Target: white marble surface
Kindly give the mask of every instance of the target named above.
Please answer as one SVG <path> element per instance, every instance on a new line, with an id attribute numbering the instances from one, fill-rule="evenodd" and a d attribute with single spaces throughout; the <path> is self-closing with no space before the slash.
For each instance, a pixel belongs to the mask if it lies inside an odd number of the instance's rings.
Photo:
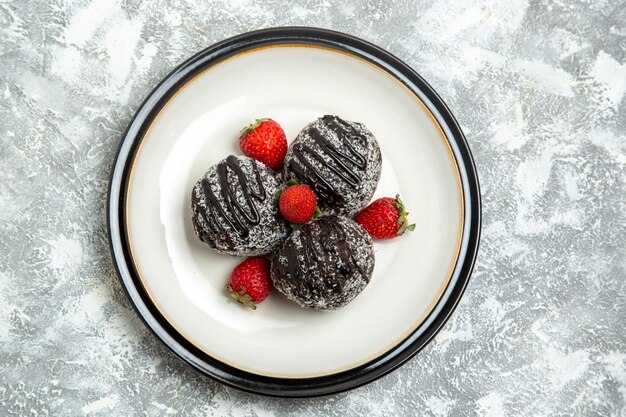
<path id="1" fill-rule="evenodd" d="M 0 416 L 90 415 L 162 415 L 255 417 L 310 416 L 541 416 L 545 415 L 626 416 L 626 203 L 626 26 L 626 3 L 619 0 L 590 1 L 459 0 L 411 1 L 362 0 L 345 3 L 299 0 L 286 7 L 282 1 L 16 1 L 0 1 Z M 376 43 L 408 62 L 438 90 L 464 128 L 478 165 L 484 200 L 483 242 L 474 276 L 455 314 L 432 344 L 402 368 L 377 382 L 347 393 L 318 399 L 280 400 L 245 394 L 206 379 L 179 361 L 144 327 L 132 309 L 113 270 L 106 238 L 105 206 L 108 177 L 118 143 L 134 111 L 157 82 L 186 57 L 223 38 L 252 29 L 290 24 L 326 27 L 354 34 Z"/>

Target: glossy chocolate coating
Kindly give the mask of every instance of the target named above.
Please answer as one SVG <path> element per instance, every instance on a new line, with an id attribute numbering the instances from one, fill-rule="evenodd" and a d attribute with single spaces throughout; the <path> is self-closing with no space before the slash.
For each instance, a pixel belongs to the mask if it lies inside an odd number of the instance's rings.
<path id="1" fill-rule="evenodd" d="M 271 275 L 274 286 L 288 298 L 304 307 L 322 310 L 333 310 L 344 306 L 354 299 L 370 281 L 375 261 L 372 240 L 365 230 L 349 218 L 331 215 L 311 221 L 299 228 L 282 244 L 272 260 Z"/>
<path id="2" fill-rule="evenodd" d="M 283 176 L 286 182 L 292 178 L 311 187 L 317 196 L 319 206 L 326 214 L 340 214 L 351 216 L 355 214 L 367 205 L 375 191 L 381 172 L 382 158 L 378 144 L 372 133 L 363 125 L 359 123 L 346 121 L 337 116 L 326 115 L 306 126 L 291 145 L 286 155 Z"/>
<path id="3" fill-rule="evenodd" d="M 274 199 L 276 192 L 284 190 L 284 186 L 277 175 L 269 168 L 262 163 L 244 156 L 235 157 L 231 155 L 213 166 L 194 186 L 191 197 L 191 210 L 194 229 L 198 238 L 219 252 L 236 256 L 254 256 L 267 254 L 275 250 L 286 237 L 289 231 L 289 227 L 279 214 Z"/>

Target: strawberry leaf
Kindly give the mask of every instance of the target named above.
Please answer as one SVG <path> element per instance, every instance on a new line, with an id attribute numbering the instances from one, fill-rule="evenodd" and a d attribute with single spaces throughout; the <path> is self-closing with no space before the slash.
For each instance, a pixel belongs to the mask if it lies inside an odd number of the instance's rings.
<path id="1" fill-rule="evenodd" d="M 247 306 L 256 311 L 257 306 L 251 298 L 249 294 L 246 293 L 245 287 L 238 292 L 233 289 L 230 285 L 227 285 L 226 288 L 231 298 L 242 304 Z"/>
<path id="2" fill-rule="evenodd" d="M 407 230 L 412 231 L 415 229 L 415 224 L 409 224 L 408 217 L 407 217 L 409 213 L 407 212 L 403 202 L 400 198 L 399 193 L 396 197 L 396 207 L 398 211 L 398 215 L 399 217 L 397 223 L 399 226 L 397 233 L 398 236 L 404 234 Z"/>
<path id="3" fill-rule="evenodd" d="M 269 120 L 271 119 L 265 118 L 258 118 L 260 119 L 255 119 L 255 121 L 242 129 L 240 133 L 240 136 L 244 137 L 244 136 L 253 131 L 258 127 L 264 122 Z"/>

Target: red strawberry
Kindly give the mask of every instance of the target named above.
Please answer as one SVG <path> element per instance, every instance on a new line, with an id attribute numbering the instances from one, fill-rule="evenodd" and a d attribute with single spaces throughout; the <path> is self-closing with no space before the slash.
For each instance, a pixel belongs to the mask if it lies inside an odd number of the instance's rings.
<path id="1" fill-rule="evenodd" d="M 285 219 L 291 223 L 296 224 L 302 224 L 307 222 L 316 214 L 316 210 L 321 214 L 316 206 L 316 199 L 314 194 L 310 187 L 306 185 L 298 184 L 289 186 L 280 195 L 278 203 L 280 212 Z"/>
<path id="2" fill-rule="evenodd" d="M 409 224 L 405 207 L 397 194 L 395 199 L 386 197 L 377 199 L 364 209 L 355 217 L 355 221 L 359 224 L 375 239 L 390 239 L 403 234 L 407 230 L 414 230 L 415 224 Z"/>
<path id="3" fill-rule="evenodd" d="M 245 155 L 262 162 L 274 170 L 280 169 L 283 163 L 284 157 L 287 151 L 287 142 L 285 132 L 278 123 L 271 119 L 266 118 L 264 119 L 257 119 L 255 122 L 244 128 L 239 138 L 239 142 L 240 148 Z"/>
<path id="4" fill-rule="evenodd" d="M 270 271 L 270 261 L 264 258 L 258 257 L 254 257 L 245 260 L 234 269 L 232 273 L 228 284 L 226 287 L 230 296 L 239 302 L 255 309 L 257 304 L 264 300 L 269 294 L 271 290 Z"/>

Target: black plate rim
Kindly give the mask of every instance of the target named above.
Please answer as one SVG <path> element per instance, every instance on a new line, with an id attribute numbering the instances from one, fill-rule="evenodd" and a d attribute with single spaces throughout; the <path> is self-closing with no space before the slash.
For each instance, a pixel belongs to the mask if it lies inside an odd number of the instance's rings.
<path id="1" fill-rule="evenodd" d="M 312 397 L 342 392 L 368 383 L 394 370 L 423 349 L 444 325 L 456 307 L 467 285 L 478 253 L 481 225 L 481 195 L 476 167 L 465 137 L 458 123 L 442 99 L 417 72 L 393 55 L 377 46 L 354 36 L 326 29 L 307 27 L 282 27 L 263 29 L 234 36 L 201 51 L 181 64 L 162 80 L 147 97 L 136 112 L 124 135 L 116 156 L 110 178 L 107 208 L 107 218 L 110 248 L 117 273 L 134 309 L 150 330 L 178 357 L 201 373 L 229 386 L 248 392 L 277 397 Z M 279 44 L 304 44 L 329 48 L 353 55 L 383 69 L 400 81 L 422 100 L 445 132 L 459 169 L 464 201 L 464 221 L 462 245 L 453 274 L 439 302 L 420 326 L 395 347 L 367 363 L 335 374 L 308 378 L 283 378 L 260 375 L 244 371 L 221 362 L 195 347 L 174 329 L 160 313 L 145 291 L 132 262 L 125 227 L 125 197 L 131 166 L 140 143 L 152 121 L 175 92 L 201 71 L 229 57 L 251 49 Z"/>

